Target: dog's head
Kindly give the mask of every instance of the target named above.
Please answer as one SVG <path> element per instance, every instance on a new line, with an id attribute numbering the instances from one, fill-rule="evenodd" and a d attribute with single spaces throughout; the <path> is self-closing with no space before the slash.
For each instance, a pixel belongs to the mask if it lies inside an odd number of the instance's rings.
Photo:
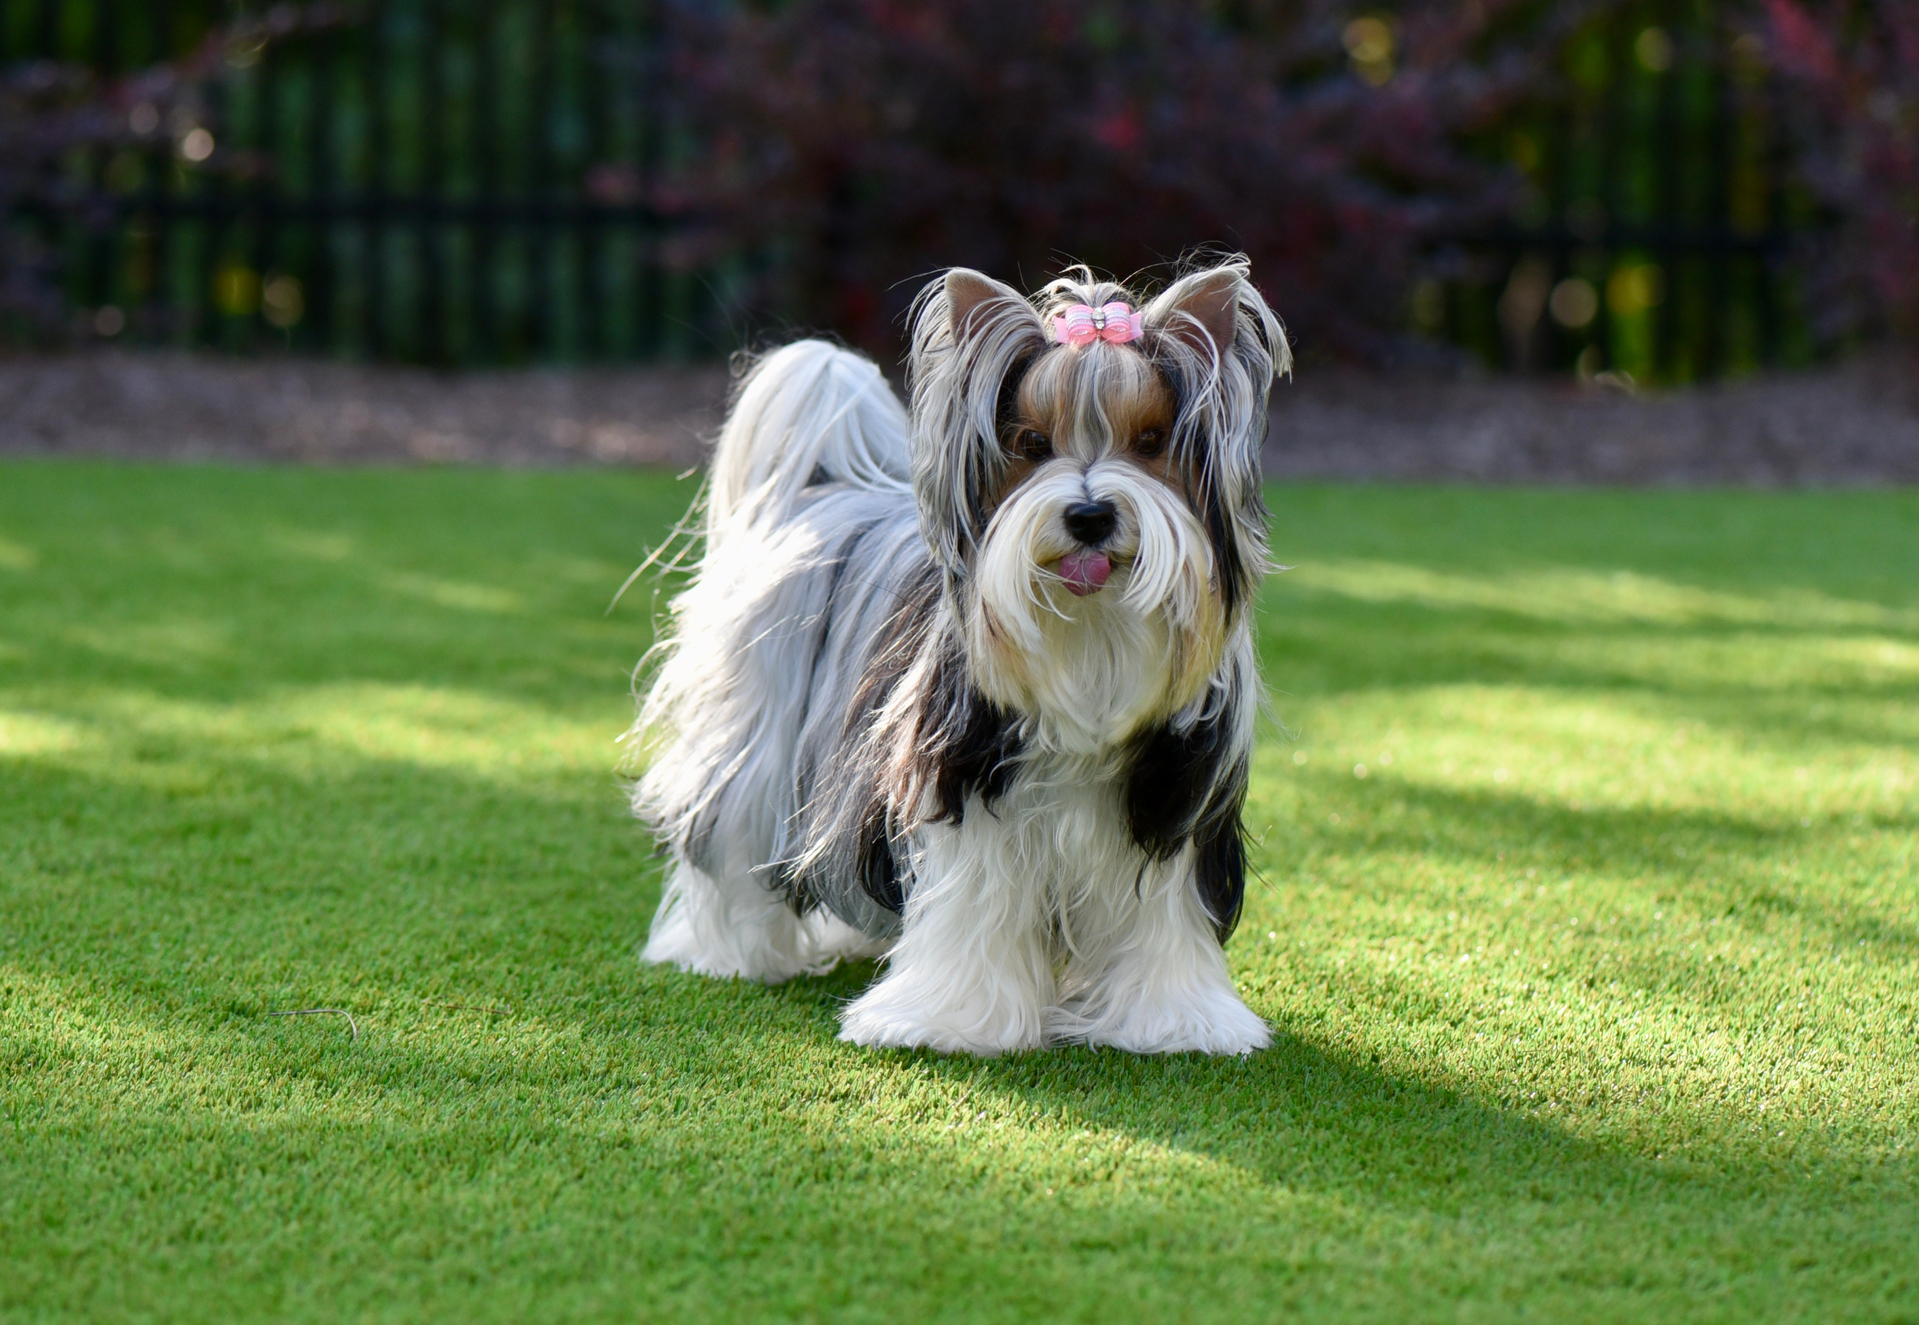
<path id="1" fill-rule="evenodd" d="M 1068 747 L 1110 743 L 1197 700 L 1219 663 L 1224 642 L 1265 568 L 1266 517 L 1258 488 L 1270 382 L 1290 364 L 1280 323 L 1250 282 L 1243 259 L 1187 273 L 1141 308 L 1126 289 L 1080 272 L 1051 284 L 1033 301 L 977 272 L 957 268 L 927 287 L 917 306 L 912 363 L 915 479 L 923 525 L 960 619 L 974 682 L 994 703 L 1036 717 Z"/>

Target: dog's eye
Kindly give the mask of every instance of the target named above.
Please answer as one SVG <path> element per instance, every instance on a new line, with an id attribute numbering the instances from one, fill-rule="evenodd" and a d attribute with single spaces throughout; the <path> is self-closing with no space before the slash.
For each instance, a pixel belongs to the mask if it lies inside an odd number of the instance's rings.
<path id="1" fill-rule="evenodd" d="M 1164 429 L 1157 427 L 1150 427 L 1141 431 L 1134 440 L 1134 450 L 1140 456 L 1149 458 L 1158 456 L 1165 450 L 1167 443 L 1167 436 Z"/>
<path id="2" fill-rule="evenodd" d="M 1022 429 L 1015 438 L 1015 449 L 1022 458 L 1033 461 L 1043 461 L 1053 455 L 1053 446 L 1050 438 L 1040 431 L 1033 429 Z"/>

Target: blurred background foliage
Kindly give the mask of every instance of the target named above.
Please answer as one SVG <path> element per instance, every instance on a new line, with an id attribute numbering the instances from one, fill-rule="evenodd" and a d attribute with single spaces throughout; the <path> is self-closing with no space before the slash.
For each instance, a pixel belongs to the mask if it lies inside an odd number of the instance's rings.
<path id="1" fill-rule="evenodd" d="M 1384 6 L 1315 0 L 952 0 L 935 6 L 895 0 L 399 0 L 243 6 L 206 0 L 0 0 L 0 338 L 16 344 L 126 340 L 456 365 L 709 357 L 790 329 L 824 329 L 886 355 L 898 350 L 904 310 L 927 273 L 960 262 L 1033 285 L 1074 259 L 1120 274 L 1163 266 L 1199 245 L 1244 250 L 1307 357 L 1622 375 L 1672 384 L 1810 361 L 1866 338 L 1919 333 L 1919 7 L 1906 0 L 1405 0 Z"/>

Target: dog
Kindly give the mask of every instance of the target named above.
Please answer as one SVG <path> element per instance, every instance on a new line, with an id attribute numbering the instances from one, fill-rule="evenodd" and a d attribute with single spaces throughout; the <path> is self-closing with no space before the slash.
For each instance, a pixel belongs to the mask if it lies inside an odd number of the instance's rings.
<path id="1" fill-rule="evenodd" d="M 701 560 L 669 610 L 631 737 L 643 767 L 632 802 L 670 857 L 670 874 L 642 958 L 712 975 L 776 983 L 850 958 L 881 957 L 880 977 L 842 1011 L 844 1041 L 990 1055 L 1076 1041 L 1145 1053 L 1247 1054 L 1267 1046 L 1271 1032 L 1234 991 L 1222 948 L 1242 909 L 1246 863 L 1241 818 L 1260 696 L 1251 601 L 1268 567 L 1259 463 L 1271 383 L 1291 367 L 1285 332 L 1237 256 L 1185 273 L 1139 309 L 1128 290 L 1076 267 L 1032 299 L 976 271 L 955 268 L 929 284 L 913 305 L 908 411 L 873 361 L 823 340 L 800 340 L 761 357 L 741 381 L 706 475 Z"/>

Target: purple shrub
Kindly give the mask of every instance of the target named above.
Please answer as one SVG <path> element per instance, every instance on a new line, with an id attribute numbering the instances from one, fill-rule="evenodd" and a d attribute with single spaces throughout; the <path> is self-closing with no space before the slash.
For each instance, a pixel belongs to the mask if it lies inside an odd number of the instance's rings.
<path id="1" fill-rule="evenodd" d="M 1764 36 L 1773 64 L 1786 79 L 1796 105 L 1797 169 L 1816 196 L 1840 218 L 1840 231 L 1814 268 L 1814 313 L 1821 330 L 1831 334 L 1857 330 L 1919 336 L 1919 7 L 1907 0 L 1766 0 Z"/>
<path id="2" fill-rule="evenodd" d="M 217 147 L 205 92 L 231 61 L 255 58 L 271 40 L 344 22 L 338 5 L 277 6 L 267 19 L 243 19 L 211 32 L 188 56 L 117 79 L 103 79 L 83 66 L 43 60 L 0 67 L 0 336 L 43 341 L 69 338 L 76 330 L 61 284 L 59 257 L 42 235 L 58 223 L 105 231 L 115 223 L 117 199 L 145 172 L 179 163 L 194 170 L 245 179 L 272 166 L 256 156 Z M 132 172 L 116 172 L 115 163 L 146 162 Z"/>
<path id="3" fill-rule="evenodd" d="M 1493 216 L 1505 203 L 1510 179 L 1460 146 L 1527 83 L 1534 65 L 1460 58 L 1484 33 L 1493 5 L 1400 4 L 1391 20 L 1329 2 L 1263 10 L 1234 20 L 1187 0 L 1121 0 L 1095 8 L 1077 0 L 959 0 L 936 6 L 893 0 L 794 0 L 777 6 L 681 12 L 678 65 L 694 135 L 708 149 L 675 179 L 668 203 L 713 219 L 701 237 L 712 255 L 751 245 L 773 253 L 767 306 L 822 310 L 832 329 L 863 346 L 887 348 L 928 264 L 966 264 L 1032 284 L 1070 258 L 1122 275 L 1176 258 L 1195 244 L 1241 250 L 1308 354 L 1385 355 L 1404 320 L 1404 295 L 1427 238 Z"/>
<path id="4" fill-rule="evenodd" d="M 0 320 L 29 339 L 62 338 L 72 330 L 60 286 L 57 255 L 44 240 L 39 222 L 76 222 L 85 227 L 107 228 L 114 220 L 110 197 L 94 182 L 94 167 L 114 153 L 174 151 L 202 121 L 196 82 L 205 59 L 157 67 L 121 81 L 104 83 L 83 67 L 46 60 L 0 68 L 0 219 Z"/>

